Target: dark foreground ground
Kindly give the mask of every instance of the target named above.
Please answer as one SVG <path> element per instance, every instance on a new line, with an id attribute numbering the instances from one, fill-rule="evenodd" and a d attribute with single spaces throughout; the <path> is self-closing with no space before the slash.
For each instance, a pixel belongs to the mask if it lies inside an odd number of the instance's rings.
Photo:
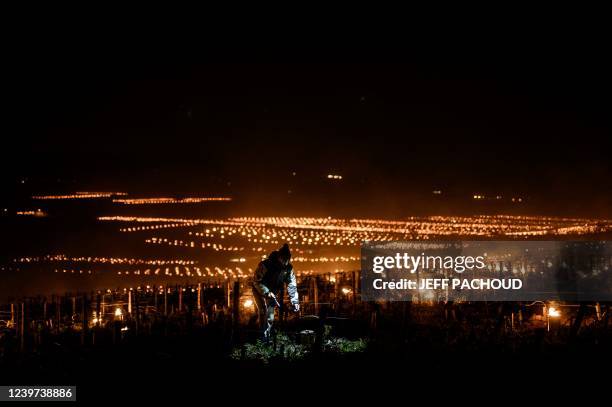
<path id="1" fill-rule="evenodd" d="M 541 398 L 545 400 L 577 394 L 585 398 L 608 397 L 611 383 L 609 373 L 612 360 L 612 336 L 609 330 L 585 327 L 575 338 L 567 338 L 568 332 L 561 330 L 552 335 L 541 328 L 518 335 L 502 335 L 484 330 L 473 330 L 469 335 L 457 334 L 455 326 L 435 327 L 414 324 L 398 329 L 379 329 L 364 352 L 339 354 L 313 352 L 301 360 L 272 360 L 267 364 L 251 360 L 234 360 L 229 357 L 231 346 L 219 331 L 202 330 L 183 335 L 133 337 L 116 344 L 104 344 L 93 347 L 82 346 L 75 340 L 60 338 L 29 354 L 6 352 L 0 366 L 0 384 L 40 384 L 77 385 L 80 404 L 88 405 L 100 403 L 104 405 L 163 402 L 186 403 L 195 405 L 247 403 L 279 405 L 303 402 L 314 405 L 365 400 L 369 396 L 373 402 L 394 398 L 411 404 L 417 400 L 433 405 L 446 400 L 479 400 L 494 403 L 512 399 L 526 402 Z"/>

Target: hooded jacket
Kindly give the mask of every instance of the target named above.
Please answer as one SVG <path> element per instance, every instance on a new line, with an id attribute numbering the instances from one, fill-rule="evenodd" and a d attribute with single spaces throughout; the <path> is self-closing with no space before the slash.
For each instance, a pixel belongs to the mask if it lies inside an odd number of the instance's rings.
<path id="1" fill-rule="evenodd" d="M 283 286 L 283 284 L 287 284 L 287 293 L 292 304 L 299 303 L 298 293 L 296 279 L 291 262 L 287 266 L 283 266 L 278 259 L 279 255 L 278 251 L 274 251 L 264 260 L 260 262 L 255 272 L 253 282 L 253 286 L 257 293 L 264 297 L 269 291 L 277 295 Z"/>

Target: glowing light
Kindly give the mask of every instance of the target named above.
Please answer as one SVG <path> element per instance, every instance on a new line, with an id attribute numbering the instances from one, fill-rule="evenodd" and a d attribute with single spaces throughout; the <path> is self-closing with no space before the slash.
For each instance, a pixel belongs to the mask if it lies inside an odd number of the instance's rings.
<path id="1" fill-rule="evenodd" d="M 561 315 L 561 313 L 557 308 L 553 307 L 549 307 L 548 312 L 548 316 L 552 318 L 560 317 Z"/>
<path id="2" fill-rule="evenodd" d="M 90 199 L 105 198 L 109 198 L 113 196 L 124 196 L 128 193 L 120 192 L 77 192 L 73 194 L 59 195 L 44 195 L 34 196 L 31 198 L 38 200 L 58 200 L 81 199 Z"/>
<path id="3" fill-rule="evenodd" d="M 113 202 L 128 205 L 139 205 L 162 204 L 181 204 L 198 203 L 214 201 L 230 201 L 233 199 L 229 197 L 189 197 L 181 198 L 161 197 L 156 198 L 127 199 L 113 199 Z"/>
<path id="4" fill-rule="evenodd" d="M 53 254 L 12 259 L 13 263 L 20 263 L 14 269 L 45 262 L 51 265 L 49 269 L 65 276 L 103 276 L 110 272 L 115 276 L 134 284 L 137 277 L 142 279 L 139 283 L 145 286 L 156 282 L 149 278 L 184 277 L 196 277 L 200 280 L 230 279 L 234 281 L 251 277 L 258 262 L 284 242 L 289 242 L 293 253 L 292 261 L 298 274 L 305 275 L 359 269 L 360 257 L 358 248 L 363 241 L 384 242 L 451 237 L 515 237 L 575 235 L 612 232 L 612 220 L 605 219 L 494 215 L 490 216 L 442 216 L 410 217 L 400 220 L 370 219 L 366 218 L 300 217 L 169 218 L 159 217 L 117 216 L 99 217 L 99 221 L 121 223 L 118 228 L 122 233 L 133 233 L 146 244 L 183 249 L 186 254 L 169 259 L 92 256 L 71 256 L 64 254 Z M 222 262 L 204 264 L 190 258 L 202 258 L 198 250 L 227 255 Z M 332 275 L 327 281 L 335 283 L 338 277 Z M 218 260 L 223 256 L 210 257 Z"/>
<path id="5" fill-rule="evenodd" d="M 70 257 L 63 254 L 58 254 L 56 255 L 50 255 L 30 257 L 22 257 L 14 260 L 15 262 L 22 263 L 53 262 L 66 262 L 89 263 L 95 263 L 117 265 L 121 264 L 130 265 L 192 265 L 197 264 L 198 261 L 181 259 L 171 259 L 167 260 L 159 259 L 120 258 L 106 257 L 94 257 L 90 256 Z"/>
<path id="6" fill-rule="evenodd" d="M 17 210 L 16 215 L 21 216 L 30 216 L 43 217 L 47 215 L 45 212 L 40 209 L 35 209 L 37 210 L 18 211 Z"/>
<path id="7" fill-rule="evenodd" d="M 243 302 L 243 306 L 246 308 L 252 308 L 254 303 L 252 299 L 247 299 Z"/>

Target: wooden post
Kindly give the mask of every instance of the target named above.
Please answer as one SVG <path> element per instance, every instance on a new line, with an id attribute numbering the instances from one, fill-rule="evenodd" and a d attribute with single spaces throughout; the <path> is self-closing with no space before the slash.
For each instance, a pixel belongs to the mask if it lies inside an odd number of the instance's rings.
<path id="1" fill-rule="evenodd" d="M 57 330 L 58 334 L 60 332 L 61 318 L 61 296 L 58 295 L 57 297 L 56 310 L 57 326 Z"/>
<path id="2" fill-rule="evenodd" d="M 105 313 L 105 295 L 103 292 L 101 300 L 101 312 L 98 317 L 99 321 L 100 320 L 104 317 Z"/>
<path id="3" fill-rule="evenodd" d="M 132 289 L 128 290 L 128 314 L 131 315 L 132 313 Z"/>
<path id="4" fill-rule="evenodd" d="M 74 316 L 76 313 L 76 296 L 73 296 L 72 299 L 72 315 Z"/>
<path id="5" fill-rule="evenodd" d="M 573 341 L 577 335 L 581 327 L 582 322 L 586 313 L 586 305 L 584 302 L 580 302 L 580 305 L 575 319 L 570 329 L 570 337 Z M 547 312 L 546 315 L 548 315 Z"/>
<path id="6" fill-rule="evenodd" d="M 225 285 L 226 294 L 227 300 L 227 307 L 229 308 L 231 305 L 231 294 L 230 283 L 228 280 Z"/>
<path id="7" fill-rule="evenodd" d="M 318 276 L 315 275 L 313 279 L 314 300 L 315 308 L 315 315 L 319 315 L 319 307 L 318 288 Z"/>
<path id="8" fill-rule="evenodd" d="M 357 287 L 356 278 L 356 273 L 354 270 L 351 274 L 352 280 L 352 314 L 354 317 L 356 310 L 356 285 Z"/>
<path id="9" fill-rule="evenodd" d="M 193 324 L 193 311 L 194 307 L 193 306 L 194 304 L 192 292 L 194 291 L 190 284 L 187 292 L 186 311 L 186 324 L 188 331 L 188 332 L 192 332 Z"/>
<path id="10" fill-rule="evenodd" d="M 158 289 L 155 286 L 154 288 L 154 308 L 156 312 L 158 311 L 158 307 L 157 294 Z"/>
<path id="11" fill-rule="evenodd" d="M 370 327 L 373 331 L 374 330 L 377 328 L 377 312 L 376 310 L 372 310 L 371 312 L 370 319 Z"/>
<path id="12" fill-rule="evenodd" d="M 179 301 L 178 312 L 181 313 L 183 308 L 183 289 L 180 285 L 178 288 L 178 297 Z"/>
<path id="13" fill-rule="evenodd" d="M 335 275 L 334 273 L 335 281 L 334 285 L 335 299 L 335 311 L 338 312 L 340 307 L 340 277 L 338 273 L 336 273 Z"/>
<path id="14" fill-rule="evenodd" d="M 15 304 L 13 303 L 11 303 L 11 326 L 14 327 L 15 327 Z"/>
<path id="15" fill-rule="evenodd" d="M 21 308 L 20 329 L 20 349 L 23 353 L 25 346 L 24 338 L 25 318 L 25 302 L 21 302 Z"/>
<path id="16" fill-rule="evenodd" d="M 310 276 L 309 279 L 309 285 L 308 294 L 309 302 L 311 302 L 312 303 L 311 308 L 314 313 L 315 301 L 314 289 L 315 283 L 315 276 Z"/>
<path id="17" fill-rule="evenodd" d="M 233 319 L 234 325 L 237 326 L 239 322 L 239 318 L 240 298 L 240 285 L 239 281 L 235 281 L 234 283 L 233 294 L 233 311 L 232 309 Z"/>
<path id="18" fill-rule="evenodd" d="M 134 291 L 134 298 L 133 300 L 135 304 L 136 310 L 136 319 L 135 330 L 135 334 L 137 337 L 139 332 L 140 318 L 140 313 L 138 295 L 138 291 Z"/>
<path id="19" fill-rule="evenodd" d="M 82 302 L 82 307 L 81 311 L 82 317 L 82 322 L 81 341 L 81 345 L 85 344 L 86 335 L 88 330 L 88 317 L 89 309 L 87 295 L 83 293 Z"/>
<path id="20" fill-rule="evenodd" d="M 197 290 L 197 308 L 198 312 L 201 312 L 202 305 L 201 302 L 201 283 L 198 283 Z"/>
<path id="21" fill-rule="evenodd" d="M 164 286 L 164 316 L 167 316 L 168 314 L 168 309 L 167 292 L 167 286 L 168 285 Z"/>
<path id="22" fill-rule="evenodd" d="M 96 300 L 96 309 L 97 321 L 96 326 L 99 327 L 101 321 L 100 321 L 102 317 L 101 310 L 100 294 L 98 294 Z"/>

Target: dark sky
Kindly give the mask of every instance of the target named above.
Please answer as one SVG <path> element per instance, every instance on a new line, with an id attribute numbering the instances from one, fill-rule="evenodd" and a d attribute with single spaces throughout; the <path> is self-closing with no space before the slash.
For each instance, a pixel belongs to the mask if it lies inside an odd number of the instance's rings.
<path id="1" fill-rule="evenodd" d="M 310 54 L 288 59 L 253 57 L 252 52 L 243 58 L 210 57 L 205 63 L 191 64 L 114 60 L 110 54 L 101 59 L 50 58 L 15 61 L 5 83 L 4 133 L 10 146 L 3 164 L 3 182 L 12 185 L 25 177 L 33 189 L 108 188 L 152 194 L 167 191 L 190 193 L 213 191 L 249 196 L 287 194 L 289 190 L 317 195 L 331 193 L 321 181 L 326 173 L 338 173 L 344 176 L 342 194 L 354 197 L 377 194 L 395 201 L 414 201 L 427 208 L 432 189 L 441 189 L 458 202 L 476 192 L 529 197 L 533 211 L 569 213 L 567 206 L 596 214 L 608 214 L 612 195 L 610 99 L 610 66 L 599 52 L 578 47 L 572 51 L 540 52 L 536 49 L 488 58 L 469 54 L 428 57 L 413 56 L 397 58 L 398 53 L 375 53 L 363 58 Z"/>

